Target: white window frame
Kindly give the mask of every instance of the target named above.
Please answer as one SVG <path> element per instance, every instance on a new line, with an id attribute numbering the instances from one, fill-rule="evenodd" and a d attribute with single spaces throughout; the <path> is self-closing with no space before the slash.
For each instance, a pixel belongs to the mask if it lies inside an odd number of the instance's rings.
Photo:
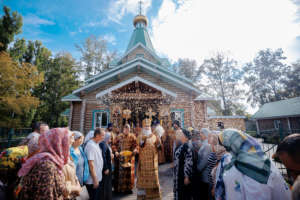
<path id="1" fill-rule="evenodd" d="M 96 110 L 98 111 L 94 111 L 93 114 L 93 129 L 98 128 L 107 128 L 109 121 L 109 112 L 105 110 Z M 102 126 L 102 117 L 103 113 L 106 113 L 107 119 L 107 121 L 106 126 Z M 101 113 L 101 119 L 99 123 L 100 125 L 100 127 L 98 127 L 96 126 L 98 118 L 97 120 L 97 114 L 98 114 Z"/>

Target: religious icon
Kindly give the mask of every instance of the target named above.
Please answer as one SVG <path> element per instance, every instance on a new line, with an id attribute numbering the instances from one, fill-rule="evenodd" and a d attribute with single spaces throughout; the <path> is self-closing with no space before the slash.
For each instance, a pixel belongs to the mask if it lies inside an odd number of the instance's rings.
<path id="1" fill-rule="evenodd" d="M 152 112 L 152 108 L 150 108 L 149 107 L 148 112 L 144 113 L 152 120 L 152 116 L 155 116 L 157 114 L 154 112 Z"/>
<path id="2" fill-rule="evenodd" d="M 167 107 L 163 107 L 161 108 L 159 113 L 160 117 L 165 117 L 169 116 L 169 108 Z"/>
<path id="3" fill-rule="evenodd" d="M 126 110 L 123 110 L 123 116 L 122 114 L 123 118 L 127 119 L 126 120 L 126 123 L 128 123 L 128 119 L 131 117 L 131 113 L 132 111 L 128 109 L 124 109 Z"/>

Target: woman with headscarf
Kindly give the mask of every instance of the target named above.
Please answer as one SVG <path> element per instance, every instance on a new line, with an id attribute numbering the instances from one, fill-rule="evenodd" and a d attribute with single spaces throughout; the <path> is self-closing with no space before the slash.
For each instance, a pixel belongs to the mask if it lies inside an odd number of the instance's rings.
<path id="1" fill-rule="evenodd" d="M 225 154 L 222 158 L 217 169 L 217 176 L 215 192 L 215 199 L 220 200 L 242 200 L 246 199 L 275 200 L 287 200 L 291 199 L 291 193 L 288 186 L 285 182 L 278 169 L 274 165 L 271 160 L 267 158 L 256 140 L 250 136 L 240 131 L 233 129 L 226 129 L 218 136 L 221 143 L 229 153 Z"/>
<path id="2" fill-rule="evenodd" d="M 211 147 L 211 151 L 208 156 L 207 167 L 207 172 L 209 187 L 209 199 L 213 199 L 212 192 L 210 191 L 212 191 L 215 184 L 215 179 L 214 181 L 215 175 L 215 170 L 213 171 L 219 161 L 226 152 L 225 148 L 219 144 L 218 137 L 217 133 L 213 133 L 212 131 L 212 133 L 208 135 L 208 143 L 209 143 Z"/>
<path id="3" fill-rule="evenodd" d="M 200 131 L 201 145 L 200 149 L 198 151 L 197 170 L 197 171 L 199 174 L 200 178 L 199 185 L 198 190 L 199 188 L 199 193 L 201 193 L 201 197 L 204 199 L 208 199 L 209 195 L 209 183 L 208 176 L 210 169 L 209 171 L 208 164 L 208 159 L 209 155 L 211 152 L 211 147 L 209 143 L 208 142 L 208 137 L 210 133 L 210 130 L 206 128 L 202 128 Z"/>
<path id="4" fill-rule="evenodd" d="M 112 150 L 110 144 L 112 139 L 111 132 L 108 132 L 108 130 L 105 134 L 104 139 L 99 145 L 102 151 L 103 161 L 103 172 L 101 184 L 100 188 L 101 192 L 100 191 L 101 200 L 111 200 L 112 198 L 112 157 L 113 159 Z"/>
<path id="5" fill-rule="evenodd" d="M 89 167 L 87 158 L 81 145 L 82 145 L 84 138 L 83 134 L 81 132 L 77 131 L 73 131 L 74 135 L 74 141 L 70 150 L 71 159 L 72 159 L 76 167 L 76 175 L 78 179 L 81 186 L 85 185 L 84 184 L 87 180 L 89 176 Z"/>
<path id="6" fill-rule="evenodd" d="M 22 177 L 21 184 L 21 190 L 19 195 L 19 199 L 32 199 L 30 200 L 38 199 L 57 200 L 66 198 L 69 194 L 69 192 L 65 184 L 65 181 L 63 173 L 63 168 L 65 164 L 67 164 L 69 157 L 69 153 L 70 143 L 72 135 L 70 135 L 68 129 L 64 128 L 55 128 L 41 135 L 39 139 L 40 149 L 39 153 L 36 154 L 27 160 L 22 166 L 18 173 L 19 176 Z M 72 188 L 71 192 L 78 193 L 80 192 L 80 188 L 76 188 Z"/>
<path id="7" fill-rule="evenodd" d="M 191 137 L 190 133 L 188 131 L 185 130 L 176 132 L 175 150 L 174 153 L 174 166 L 173 170 L 174 184 L 173 190 L 174 194 L 174 199 L 177 200 L 191 200 L 192 198 L 192 187 L 191 183 L 193 172 L 193 155 L 192 150 L 188 142 Z"/>

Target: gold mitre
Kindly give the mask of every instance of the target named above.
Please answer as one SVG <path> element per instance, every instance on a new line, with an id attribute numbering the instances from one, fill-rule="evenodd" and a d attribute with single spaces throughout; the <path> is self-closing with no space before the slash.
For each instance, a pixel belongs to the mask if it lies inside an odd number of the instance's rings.
<path id="1" fill-rule="evenodd" d="M 152 120 L 148 118 L 146 118 L 142 121 L 143 127 L 150 126 L 151 126 L 151 124 Z"/>

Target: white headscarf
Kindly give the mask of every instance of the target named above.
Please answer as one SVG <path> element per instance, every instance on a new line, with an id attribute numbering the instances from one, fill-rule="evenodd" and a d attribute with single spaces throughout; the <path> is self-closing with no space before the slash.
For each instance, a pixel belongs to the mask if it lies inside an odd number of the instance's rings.
<path id="1" fill-rule="evenodd" d="M 210 133 L 210 130 L 207 128 L 202 128 L 201 131 L 202 135 L 203 133 L 207 138 Z"/>
<path id="2" fill-rule="evenodd" d="M 94 130 L 90 130 L 92 131 L 89 131 L 85 138 L 84 143 L 86 143 L 91 139 L 94 137 Z"/>
<path id="3" fill-rule="evenodd" d="M 74 135 L 74 138 L 75 140 L 83 136 L 83 134 L 81 132 L 77 131 L 73 131 Z"/>
<path id="4" fill-rule="evenodd" d="M 105 134 L 104 141 L 107 142 L 109 141 L 111 137 L 111 133 L 110 132 L 106 132 Z"/>

